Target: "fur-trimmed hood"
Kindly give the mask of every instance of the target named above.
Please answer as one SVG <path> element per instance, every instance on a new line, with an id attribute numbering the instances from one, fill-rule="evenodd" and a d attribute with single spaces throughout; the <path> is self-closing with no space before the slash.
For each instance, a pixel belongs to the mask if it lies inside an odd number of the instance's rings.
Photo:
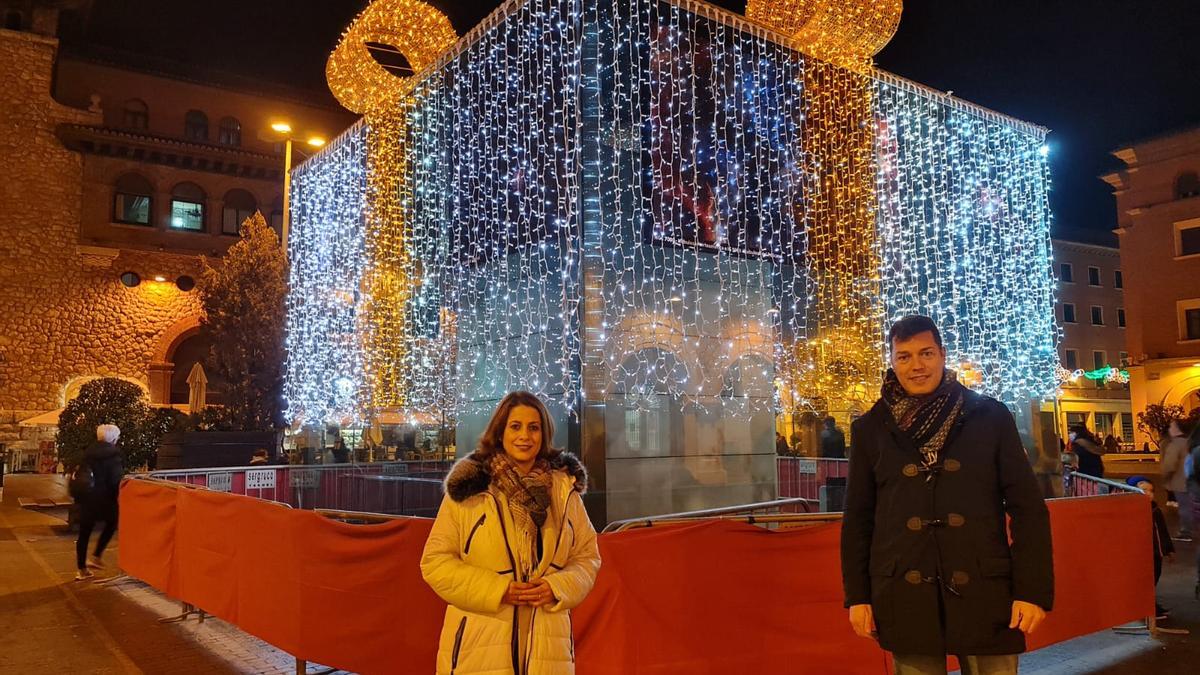
<path id="1" fill-rule="evenodd" d="M 456 502 L 461 502 L 487 490 L 491 481 L 490 466 L 489 461 L 475 453 L 456 461 L 444 482 L 444 491 Z M 586 493 L 588 482 L 587 471 L 582 462 L 573 454 L 565 451 L 560 451 L 548 458 L 551 470 L 564 472 L 568 476 L 575 479 L 574 490 L 582 495 Z"/>

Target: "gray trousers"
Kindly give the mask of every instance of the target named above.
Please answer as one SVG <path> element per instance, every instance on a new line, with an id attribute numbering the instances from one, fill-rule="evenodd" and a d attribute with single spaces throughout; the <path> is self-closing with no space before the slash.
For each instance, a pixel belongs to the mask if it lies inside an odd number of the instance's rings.
<path id="1" fill-rule="evenodd" d="M 957 656 L 963 675 L 1015 675 L 1018 671 L 1018 654 L 1011 655 Z M 895 675 L 947 675 L 945 656 L 919 655 L 906 655 L 894 654 Z"/>
<path id="2" fill-rule="evenodd" d="M 1178 505 L 1179 525 L 1179 534 L 1192 534 L 1194 531 L 1194 515 L 1193 496 L 1189 490 L 1175 492 L 1176 500 Z"/>

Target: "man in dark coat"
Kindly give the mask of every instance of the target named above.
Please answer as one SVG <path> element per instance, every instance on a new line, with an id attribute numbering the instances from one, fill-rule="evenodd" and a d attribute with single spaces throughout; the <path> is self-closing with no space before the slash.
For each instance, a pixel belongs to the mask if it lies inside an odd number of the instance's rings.
<path id="1" fill-rule="evenodd" d="M 845 459 L 845 436 L 842 430 L 837 427 L 835 418 L 831 417 L 826 417 L 824 421 L 825 428 L 821 433 L 821 456 L 824 458 L 834 458 Z"/>
<path id="2" fill-rule="evenodd" d="M 946 654 L 958 655 L 965 673 L 1016 673 L 1018 654 L 1026 650 L 1025 635 L 1034 631 L 1053 605 L 1053 575 L 1049 515 L 1010 411 L 1001 403 L 966 389 L 945 366 L 946 354 L 937 328 L 929 318 L 912 316 L 899 321 L 889 332 L 890 364 L 879 403 L 852 425 L 847 499 L 841 541 L 845 601 L 853 628 L 861 636 L 874 638 L 895 656 L 897 674 L 946 673 Z M 1011 517 L 1011 546 L 1006 528 L 1006 514 Z"/>
<path id="3" fill-rule="evenodd" d="M 75 580 L 85 580 L 93 576 L 91 568 L 99 569 L 103 567 L 101 557 L 107 545 L 116 531 L 118 523 L 118 498 L 120 483 L 124 474 L 121 454 L 116 445 L 121 430 L 114 425 L 101 425 L 96 428 L 97 440 L 85 450 L 83 464 L 91 471 L 91 488 L 77 497 L 79 509 L 79 533 L 76 550 L 78 572 Z M 97 522 L 104 522 L 105 526 L 98 539 L 94 553 L 89 560 L 86 556 L 90 536 Z"/>

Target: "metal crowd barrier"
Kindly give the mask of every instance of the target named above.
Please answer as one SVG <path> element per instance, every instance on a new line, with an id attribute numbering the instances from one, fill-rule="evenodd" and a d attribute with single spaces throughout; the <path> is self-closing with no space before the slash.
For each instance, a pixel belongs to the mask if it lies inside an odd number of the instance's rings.
<path id="1" fill-rule="evenodd" d="M 442 480 L 453 464 L 449 461 L 413 461 L 358 464 L 309 465 L 265 465 L 154 471 L 148 474 L 149 478 L 282 503 L 298 509 L 329 509 L 352 512 L 367 512 L 396 515 L 434 517 L 442 499 Z"/>
<path id="2" fill-rule="evenodd" d="M 1063 474 L 1064 489 L 1063 498 L 1090 497 L 1124 493 L 1131 493 L 1142 494 L 1141 490 L 1124 483 L 1096 477 L 1090 475 L 1069 470 L 1065 470 Z"/>
<path id="3" fill-rule="evenodd" d="M 740 505 L 613 521 L 604 528 L 602 532 L 617 532 L 631 529 L 683 523 L 699 520 L 730 520 L 768 526 L 798 525 L 838 520 L 842 517 L 840 513 L 815 513 L 809 512 L 814 500 L 800 497 L 744 505 Z"/>
<path id="4" fill-rule="evenodd" d="M 849 461 L 844 459 L 799 457 L 777 456 L 777 494 L 780 499 L 803 498 L 809 500 L 816 507 L 812 510 L 822 512 L 838 512 L 843 511 L 846 482 L 848 474 Z"/>

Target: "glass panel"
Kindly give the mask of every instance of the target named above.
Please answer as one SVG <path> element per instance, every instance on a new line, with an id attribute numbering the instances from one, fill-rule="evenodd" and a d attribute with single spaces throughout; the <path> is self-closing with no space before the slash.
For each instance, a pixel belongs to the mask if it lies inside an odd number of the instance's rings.
<path id="1" fill-rule="evenodd" d="M 1068 282 L 1073 282 L 1073 274 L 1072 265 L 1064 263 L 1060 265 L 1060 277 L 1061 281 Z"/>
<path id="2" fill-rule="evenodd" d="M 1113 433 L 1114 425 L 1114 413 L 1106 413 L 1098 412 L 1094 414 L 1096 434 L 1103 440 L 1108 435 Z"/>
<path id="3" fill-rule="evenodd" d="M 1079 426 L 1087 426 L 1087 413 L 1083 412 L 1066 412 L 1066 419 L 1068 427 Z"/>
<path id="4" fill-rule="evenodd" d="M 1106 366 L 1106 362 L 1105 353 L 1101 351 L 1093 351 L 1093 365 L 1096 370 L 1100 369 Z"/>
<path id="5" fill-rule="evenodd" d="M 1192 227 L 1180 231 L 1180 255 L 1195 255 L 1200 254 L 1200 227 Z"/>
<path id="6" fill-rule="evenodd" d="M 223 234 L 238 235 L 240 232 L 240 227 L 245 220 L 251 217 L 252 211 L 230 207 L 223 208 L 222 227 Z"/>
<path id="7" fill-rule="evenodd" d="M 1132 418 L 1132 414 L 1128 413 L 1119 413 L 1120 425 L 1120 437 L 1122 442 L 1129 444 L 1133 443 L 1134 437 L 1134 428 Z"/>
<path id="8" fill-rule="evenodd" d="M 1196 309 L 1190 309 L 1185 311 L 1185 325 L 1186 323 L 1185 339 L 1191 340 L 1200 339 L 1200 308 Z"/>
<path id="9" fill-rule="evenodd" d="M 173 229 L 179 229 L 195 231 L 203 231 L 204 227 L 203 218 L 203 204 L 183 200 L 173 199 L 171 205 L 171 217 L 170 224 Z"/>
<path id="10" fill-rule="evenodd" d="M 150 221 L 150 200 L 148 196 L 117 193 L 115 200 L 114 217 L 115 222 L 147 225 Z"/>
<path id="11" fill-rule="evenodd" d="M 1065 365 L 1068 370 L 1074 370 L 1078 368 L 1078 360 L 1077 351 L 1069 349 L 1065 351 Z"/>
<path id="12" fill-rule="evenodd" d="M 1089 270 L 1089 284 L 1095 286 L 1101 285 L 1100 274 L 1100 268 L 1090 267 Z"/>
<path id="13" fill-rule="evenodd" d="M 1064 304 L 1063 309 L 1063 320 L 1067 323 L 1076 323 L 1075 309 L 1074 305 L 1070 304 Z"/>
<path id="14" fill-rule="evenodd" d="M 1091 323 L 1094 325 L 1103 325 L 1103 315 L 1102 308 L 1098 307 L 1091 307 Z"/>
<path id="15" fill-rule="evenodd" d="M 1114 287 L 1119 289 L 1123 289 L 1123 276 L 1122 271 L 1118 270 L 1114 272 Z"/>

